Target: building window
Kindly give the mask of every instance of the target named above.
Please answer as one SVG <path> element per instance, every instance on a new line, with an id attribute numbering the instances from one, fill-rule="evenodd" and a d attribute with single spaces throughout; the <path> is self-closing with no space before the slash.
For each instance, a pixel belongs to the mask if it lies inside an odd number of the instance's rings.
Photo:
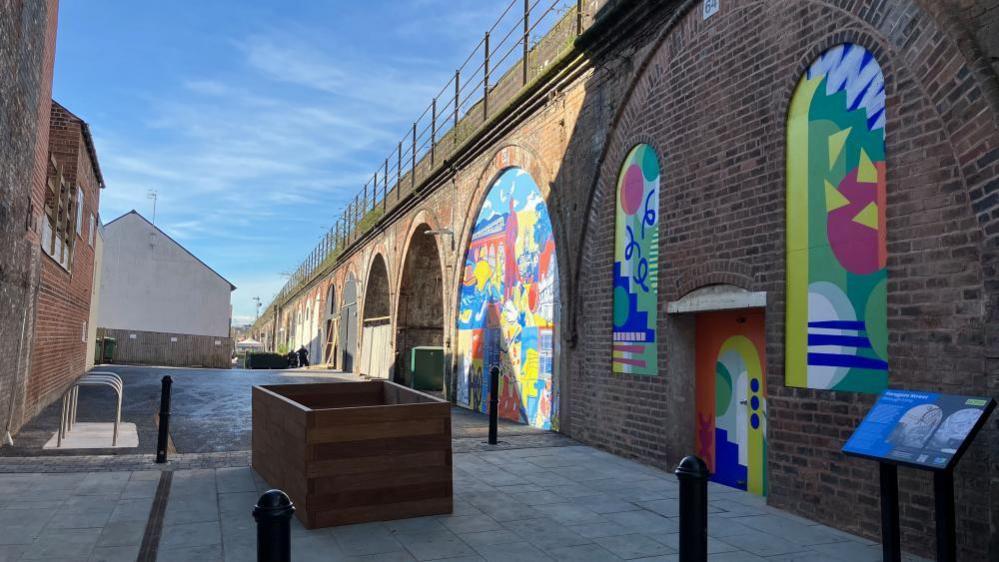
<path id="1" fill-rule="evenodd" d="M 91 247 L 95 246 L 94 245 L 95 239 L 96 221 L 96 217 L 92 212 L 89 216 L 89 221 L 88 242 Z"/>
<path id="2" fill-rule="evenodd" d="M 76 192 L 76 218 L 75 222 L 76 232 L 82 239 L 83 217 L 83 190 L 77 185 Z"/>
<path id="3" fill-rule="evenodd" d="M 76 209 L 78 198 L 72 186 L 63 179 L 62 171 L 54 159 L 50 157 L 49 169 L 45 202 L 45 215 L 41 243 L 43 251 L 66 269 L 70 269 L 72 251 L 74 246 L 74 218 L 77 214 Z"/>

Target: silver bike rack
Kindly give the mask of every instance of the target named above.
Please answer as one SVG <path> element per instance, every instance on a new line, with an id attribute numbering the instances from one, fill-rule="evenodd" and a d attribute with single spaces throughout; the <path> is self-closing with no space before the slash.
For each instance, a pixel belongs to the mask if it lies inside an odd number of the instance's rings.
<path id="1" fill-rule="evenodd" d="M 60 426 L 57 436 L 57 447 L 61 447 L 62 440 L 77 422 L 77 414 L 79 387 L 84 385 L 91 386 L 110 386 L 116 393 L 116 412 L 114 424 L 112 446 L 116 446 L 121 418 L 121 408 L 123 393 L 123 381 L 116 373 L 105 371 L 93 371 L 84 375 L 79 379 L 67 390 L 62 399 L 62 408 Z"/>

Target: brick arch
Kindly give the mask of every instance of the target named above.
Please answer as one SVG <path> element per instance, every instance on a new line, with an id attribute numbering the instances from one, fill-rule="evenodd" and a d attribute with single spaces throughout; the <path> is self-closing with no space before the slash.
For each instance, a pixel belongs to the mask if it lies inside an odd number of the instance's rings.
<path id="1" fill-rule="evenodd" d="M 975 70 L 975 77 L 965 77 L 930 91 L 922 88 L 939 117 L 939 107 L 953 105 L 948 98 L 969 87 L 964 96 L 977 99 L 976 107 L 984 111 L 992 108 L 993 121 L 979 124 L 979 141 L 965 151 L 978 157 L 965 160 L 961 174 L 979 179 L 980 173 L 991 169 L 989 142 L 998 143 L 994 129 L 999 116 L 999 84 L 994 73 L 978 51 L 970 46 L 962 47 L 972 51 L 973 58 L 968 59 L 961 46 L 977 44 L 941 5 L 930 8 L 920 5 L 920 9 L 904 15 L 910 28 L 945 27 L 950 34 L 940 32 L 939 44 L 931 46 L 943 52 L 938 56 L 916 56 L 918 49 L 933 50 L 918 41 L 900 46 L 888 40 L 907 41 L 910 35 L 897 33 L 886 39 L 875 24 L 858 15 L 860 4 L 856 2 L 838 2 L 843 8 L 824 0 L 782 0 L 769 6 L 771 13 L 791 11 L 802 4 L 821 6 L 847 16 L 860 28 L 831 32 L 812 44 L 800 55 L 794 72 L 786 75 L 780 87 L 774 90 L 773 101 L 786 114 L 792 94 L 802 74 L 819 55 L 829 48 L 843 42 L 854 42 L 862 45 L 874 54 L 886 78 L 886 95 L 890 98 L 896 96 L 897 59 L 901 59 L 920 85 L 932 82 L 933 69 L 942 58 L 958 59 Z M 598 208 L 592 204 L 601 202 L 606 195 L 611 163 L 620 161 L 624 157 L 628 136 L 642 129 L 636 122 L 651 91 L 663 74 L 656 63 L 665 58 L 663 51 L 684 48 L 687 36 L 673 37 L 678 33 L 690 35 L 711 24 L 688 16 L 699 1 L 687 0 L 678 7 L 639 66 L 623 97 L 624 101 L 612 121 L 610 138 L 600 157 L 600 171 L 591 188 L 590 202 L 582 218 L 589 224 Z M 999 207 L 998 202 L 975 209 L 984 239 L 999 238 L 999 213 L 990 212 Z M 991 192 L 986 189 L 968 186 L 971 202 L 986 201 Z M 760 0 L 744 0 L 733 6 L 726 4 L 726 10 L 735 11 L 754 5 L 769 4 Z M 902 0 L 888 1 L 891 8 L 901 11 Z M 965 113 L 969 118 L 981 113 L 970 109 Z M 866 9 L 865 16 L 882 13 Z M 961 128 L 967 122 L 962 120 L 953 130 Z M 921 36 L 930 35 L 930 31 L 922 29 Z M 961 41 L 954 39 L 955 34 L 963 36 Z M 846 6 L 854 6 L 853 12 L 848 11 Z M 955 154 L 955 161 L 963 161 Z M 991 134 L 986 129 L 993 126 Z"/>
<path id="2" fill-rule="evenodd" d="M 363 289 L 361 292 L 361 297 L 358 303 L 361 321 L 365 318 L 368 305 L 369 288 L 371 281 L 371 277 L 372 271 L 376 264 L 378 259 L 381 259 L 385 269 L 386 281 L 385 290 L 388 296 L 388 300 L 386 308 L 390 314 L 392 309 L 393 289 L 392 267 L 383 248 L 380 247 L 370 252 L 369 258 L 365 260 L 365 276 L 363 280 Z"/>
<path id="3" fill-rule="evenodd" d="M 728 22 L 744 15 L 743 29 L 754 29 L 762 38 L 773 37 L 781 25 L 807 17 L 818 24 L 762 42 L 770 51 L 760 56 L 759 78 L 752 77 L 746 90 L 757 102 L 746 117 L 763 123 L 733 128 L 735 132 L 759 137 L 763 155 L 745 164 L 767 184 L 751 195 L 765 212 L 765 250 L 753 256 L 721 247 L 717 254 L 733 254 L 753 268 L 740 277 L 755 289 L 774 293 L 767 310 L 768 372 L 776 403 L 788 407 L 790 397 L 822 410 L 830 407 L 829 392 L 783 389 L 784 234 L 785 144 L 786 117 L 792 93 L 805 69 L 826 49 L 843 41 L 861 44 L 875 55 L 886 79 L 888 126 L 889 315 L 895 319 L 889 353 L 905 349 L 905 362 L 892 364 L 902 384 L 955 392 L 978 383 L 961 378 L 957 368 L 927 366 L 947 355 L 956 364 L 967 359 L 973 373 L 975 361 L 998 373 L 981 343 L 990 329 L 999 334 L 999 297 L 984 282 L 999 269 L 999 201 L 995 201 L 995 179 L 999 174 L 995 148 L 999 143 L 995 122 L 994 74 L 975 59 L 969 60 L 959 44 L 972 38 L 955 26 L 945 32 L 923 3 L 899 0 L 822 2 L 817 0 L 732 0 L 722 4 L 722 12 L 703 22 L 694 2 L 683 3 L 640 65 L 613 119 L 608 142 L 600 156 L 584 220 L 579 286 L 606 269 L 608 221 L 619 162 L 641 134 L 686 119 L 654 114 L 645 108 L 655 105 L 661 113 L 673 111 L 680 105 L 674 95 L 697 77 L 718 75 L 700 63 L 671 85 L 667 83 L 683 62 L 690 62 L 692 44 L 703 47 L 712 31 L 735 42 L 740 36 Z M 858 522 L 870 520 L 870 510 L 860 507 L 853 521 L 842 520 L 829 500 L 815 504 L 813 517 L 864 533 Z M 929 279 L 926 289 L 957 291 L 955 299 L 927 305 L 910 302 L 916 292 L 900 285 L 899 279 L 915 284 Z M 999 516 L 999 501 L 976 498 L 965 480 L 959 491 L 978 512 L 990 512 L 993 523 Z M 701 202 L 725 192 L 725 182 L 739 175 L 739 162 L 713 168 L 722 170 Z M 851 421 L 868 408 L 871 397 L 845 395 L 836 397 Z M 821 486 L 817 474 L 790 475 L 777 470 L 783 489 Z M 833 446 L 815 445 L 814 460 L 828 464 L 846 462 Z M 598 307 L 606 307 L 606 287 L 598 288 L 601 298 L 586 299 L 584 315 L 593 313 L 601 329 Z M 775 409 L 774 434 L 792 430 L 791 414 Z M 603 351 L 603 333 L 595 329 L 592 336 L 596 350 L 580 359 L 594 365 Z M 970 553 L 982 557 L 986 540 L 964 531 Z M 852 502 L 863 489 L 862 477 L 854 475 L 841 484 L 855 491 L 842 501 Z M 925 549 L 927 541 L 911 532 L 920 524 L 909 516 L 905 538 Z M 677 234 L 663 236 L 665 269 L 669 267 Z M 771 495 L 770 501 L 790 508 L 793 500 L 788 492 Z M 677 140 L 662 132 L 666 161 Z M 925 233 L 925 219 L 946 232 L 933 237 Z M 725 239 L 708 231 L 703 254 L 710 257 L 713 238 Z M 995 450 L 999 436 L 994 430 L 981 438 Z M 682 291 L 696 283 L 682 279 L 668 285 Z M 723 101 L 740 108 L 751 104 L 727 96 Z M 729 55 L 733 47 L 719 45 L 714 57 Z M 724 277 L 709 271 L 699 274 L 710 280 Z M 995 470 L 990 473 L 992 491 L 999 483 Z M 667 206 L 662 225 L 671 230 Z M 924 256 L 933 256 L 933 264 L 920 263 Z M 915 176 L 926 169 L 921 187 Z M 685 275 L 701 266 L 680 268 Z M 706 221 L 690 232 L 703 232 Z M 751 73 L 738 72 L 743 81 Z M 931 194 L 932 200 L 914 194 Z"/>
<path id="4" fill-rule="evenodd" d="M 343 307 L 345 303 L 344 298 L 344 291 L 348 280 L 352 275 L 355 283 L 356 284 L 360 283 L 354 264 L 351 262 L 346 265 L 346 267 L 339 268 L 334 275 L 333 284 L 337 286 L 337 291 L 338 309 Z"/>
<path id="5" fill-rule="evenodd" d="M 676 286 L 674 293 L 675 297 L 668 300 L 678 300 L 690 293 L 701 288 L 712 285 L 731 285 L 749 291 L 754 291 L 756 287 L 752 266 L 740 260 L 734 260 L 715 259 L 703 262 L 680 273 L 680 279 Z"/>
<path id="6" fill-rule="evenodd" d="M 405 365 L 408 360 L 408 351 L 417 346 L 435 346 L 446 347 L 447 321 L 449 317 L 445 306 L 447 290 L 445 283 L 446 273 L 444 254 L 442 247 L 442 237 L 428 235 L 426 231 L 440 229 L 440 224 L 434 213 L 428 210 L 422 210 L 417 213 L 408 226 L 404 245 L 401 251 L 396 279 L 395 305 L 392 316 L 394 348 L 399 358 L 394 371 L 394 378 L 402 383 L 406 371 Z M 440 285 L 436 286 L 430 270 L 420 275 L 421 267 L 432 266 L 436 258 L 436 272 Z M 428 256 L 427 251 L 435 254 Z"/>
<path id="7" fill-rule="evenodd" d="M 558 191 L 569 186 L 555 186 L 556 178 L 539 154 L 528 142 L 505 143 L 493 151 L 492 155 L 476 176 L 474 191 L 469 199 L 459 231 L 455 233 L 455 265 L 450 284 L 451 295 L 446 301 L 451 303 L 452 311 L 458 309 L 465 253 L 471 241 L 472 229 L 491 187 L 502 171 L 512 167 L 522 168 L 529 173 L 537 185 L 546 203 L 551 220 L 556 247 L 556 255 L 559 271 L 559 293 L 562 304 L 562 315 L 559 321 L 564 325 L 569 325 L 565 320 L 570 307 L 563 304 L 572 301 L 573 284 L 571 280 L 572 264 L 568 255 L 570 230 L 566 224 L 566 216 Z M 570 339 L 569 330 L 563 330 L 563 338 L 573 346 L 575 341 Z"/>
<path id="8" fill-rule="evenodd" d="M 558 301 L 563 304 L 570 298 L 568 257 L 567 230 L 555 178 L 538 152 L 528 144 L 520 141 L 506 143 L 495 150 L 475 176 L 475 187 L 466 207 L 465 217 L 462 223 L 455 253 L 456 261 L 447 302 L 452 313 L 459 309 L 465 257 L 471 242 L 474 225 L 489 193 L 501 173 L 511 168 L 519 168 L 528 173 L 536 184 L 546 205 L 551 222 L 558 270 Z M 565 366 L 565 354 L 561 352 L 562 344 L 553 340 L 552 358 L 552 396 L 551 413 L 552 427 L 557 428 L 560 422 L 559 407 L 564 405 L 565 388 L 569 370 Z M 556 311 L 555 324 L 565 340 L 565 332 L 561 329 L 565 324 L 565 306 L 559 305 Z M 456 351 L 451 358 L 452 372 L 457 373 L 459 357 Z M 457 315 L 452 314 L 447 329 L 456 331 Z"/>
<path id="9" fill-rule="evenodd" d="M 543 164 L 541 159 L 534 150 L 525 144 L 508 143 L 497 148 L 478 174 L 475 183 L 475 188 L 468 202 L 460 229 L 455 235 L 461 237 L 456 241 L 460 263 L 464 255 L 464 251 L 469 245 L 475 221 L 494 182 L 504 170 L 514 167 L 521 168 L 528 172 L 537 184 L 549 208 L 549 213 L 552 214 L 552 205 L 550 201 L 553 191 L 552 186 L 553 177 Z M 457 287 L 461 279 L 461 271 L 456 267 L 453 286 Z M 455 290 L 454 298 L 457 299 L 459 291 Z"/>
<path id="10" fill-rule="evenodd" d="M 400 295 L 403 271 L 405 263 L 416 229 L 422 224 L 427 224 L 431 230 L 440 230 L 443 224 L 431 207 L 422 207 L 409 217 L 405 223 L 405 227 L 398 230 L 406 233 L 401 248 L 397 249 L 396 272 L 394 277 L 396 281 L 394 294 Z M 442 272 L 442 279 L 446 276 L 443 267 L 445 253 L 440 237 L 437 237 L 436 242 L 438 253 L 441 258 Z"/>
<path id="11" fill-rule="evenodd" d="M 372 362 L 371 357 L 376 357 L 374 347 L 380 340 L 365 341 L 376 333 L 368 330 L 371 326 L 388 324 L 388 329 L 391 330 L 391 317 L 393 309 L 393 290 L 392 270 L 383 245 L 379 244 L 375 250 L 371 251 L 366 262 L 362 293 L 358 305 L 358 334 L 356 351 L 358 360 L 353 366 L 353 371 L 377 377 L 389 376 L 388 369 L 392 362 L 385 358 L 391 356 L 391 352 L 384 354 L 379 349 L 376 361 Z M 373 279 L 374 271 L 380 262 L 384 273 L 384 286 L 378 279 Z M 390 318 L 388 322 L 380 321 L 372 325 L 371 320 L 386 317 Z M 383 295 L 386 300 L 383 306 L 374 299 Z M 386 345 L 391 346 L 393 341 L 389 340 Z M 373 294 L 376 290 L 380 295 Z M 368 372 L 369 366 L 373 372 Z"/>

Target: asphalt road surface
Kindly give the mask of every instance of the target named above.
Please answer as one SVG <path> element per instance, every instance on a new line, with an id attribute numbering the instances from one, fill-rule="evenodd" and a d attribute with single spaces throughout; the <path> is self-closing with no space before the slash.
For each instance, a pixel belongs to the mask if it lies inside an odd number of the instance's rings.
<path id="1" fill-rule="evenodd" d="M 177 453 L 200 453 L 250 450 L 251 446 L 251 389 L 254 385 L 314 383 L 335 380 L 360 380 L 355 376 L 334 371 L 292 370 L 195 369 L 106 365 L 94 369 L 116 372 L 124 381 L 122 421 L 136 424 L 139 440 L 138 448 L 54 450 L 42 450 L 43 445 L 53 436 L 59 424 L 61 401 L 57 400 L 23 428 L 15 438 L 15 446 L 0 448 L 0 456 L 89 455 L 155 453 L 162 376 L 169 375 L 173 378 L 170 430 L 173 445 Z M 114 394 L 108 387 L 81 387 L 78 409 L 78 422 L 113 422 L 115 409 Z M 454 438 L 484 438 L 487 433 L 487 416 L 461 408 L 453 408 L 452 431 Z M 526 435 L 546 432 L 512 422 L 500 420 L 501 436 Z"/>

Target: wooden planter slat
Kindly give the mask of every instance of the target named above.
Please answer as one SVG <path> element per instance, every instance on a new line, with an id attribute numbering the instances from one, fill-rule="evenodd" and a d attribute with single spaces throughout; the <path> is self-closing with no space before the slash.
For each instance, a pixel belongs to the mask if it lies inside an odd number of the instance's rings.
<path id="1" fill-rule="evenodd" d="M 253 425 L 252 466 L 269 483 L 287 492 L 296 505 L 296 512 L 305 527 L 309 528 L 446 513 L 453 511 L 450 404 L 438 399 L 386 381 L 311 384 L 254 386 L 253 391 Z"/>

